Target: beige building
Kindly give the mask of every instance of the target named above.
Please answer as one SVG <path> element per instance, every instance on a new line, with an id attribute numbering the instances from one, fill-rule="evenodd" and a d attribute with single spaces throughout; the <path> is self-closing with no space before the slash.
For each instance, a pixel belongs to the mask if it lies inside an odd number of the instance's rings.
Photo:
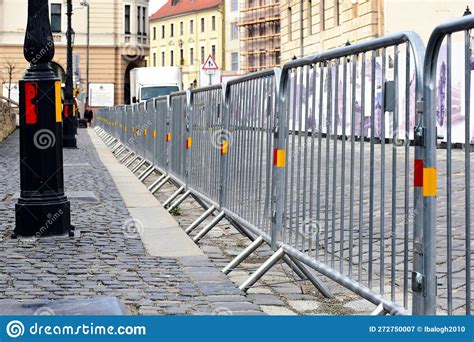
<path id="1" fill-rule="evenodd" d="M 239 6 L 240 8 L 239 0 L 225 0 L 225 45 L 224 49 L 225 53 L 225 63 L 226 69 L 224 74 L 231 75 L 237 75 L 241 73 L 241 64 L 240 60 L 241 56 L 240 51 L 240 43 L 239 20 L 240 15 Z"/>
<path id="2" fill-rule="evenodd" d="M 282 64 L 295 57 L 305 56 L 344 45 L 348 41 L 352 43 L 392 33 L 403 31 L 415 31 L 420 35 L 426 44 L 435 26 L 445 21 L 462 16 L 468 2 L 456 0 L 445 1 L 431 0 L 293 0 L 282 0 L 280 5 L 281 17 L 281 32 Z"/>
<path id="3" fill-rule="evenodd" d="M 83 100 L 86 92 L 87 56 L 87 33 L 88 13 L 87 4 L 89 5 L 90 41 L 90 82 L 91 88 L 100 88 L 102 84 L 106 84 L 108 91 L 101 95 L 105 100 L 120 104 L 129 100 L 129 73 L 132 68 L 144 65 L 144 59 L 148 54 L 149 35 L 148 28 L 148 0 L 73 0 L 73 28 L 75 32 L 74 52 L 75 60 L 75 78 L 76 84 L 80 85 Z M 27 0 L 2 0 L 0 4 L 0 68 L 3 72 L 0 76 L 3 83 L 8 82 L 7 67 L 14 64 L 13 83 L 18 82 L 27 67 L 27 63 L 23 56 L 23 44 L 26 26 L 27 8 Z M 56 47 L 56 52 L 53 65 L 58 75 L 64 79 L 64 72 L 66 68 L 66 38 L 65 33 L 67 28 L 66 1 L 62 0 L 50 0 L 50 12 L 53 35 Z M 90 99 L 93 104 L 95 99 Z"/>
<path id="4" fill-rule="evenodd" d="M 207 80 L 202 75 L 201 68 L 211 54 L 214 58 L 216 63 L 220 70 L 227 70 L 224 47 L 225 37 L 224 28 L 225 8 L 223 0 L 168 0 L 157 12 L 150 17 L 150 30 L 151 34 L 149 66 L 178 66 L 182 68 L 184 88 L 199 85 L 207 85 Z"/>

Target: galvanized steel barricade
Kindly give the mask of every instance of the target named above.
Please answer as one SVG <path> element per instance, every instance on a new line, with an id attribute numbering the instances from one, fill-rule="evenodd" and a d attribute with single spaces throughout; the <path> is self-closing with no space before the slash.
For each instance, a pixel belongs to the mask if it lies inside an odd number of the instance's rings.
<path id="1" fill-rule="evenodd" d="M 186 150 L 190 147 L 187 143 L 188 139 L 188 117 L 187 112 L 189 97 L 188 92 L 184 91 L 171 94 L 170 97 L 170 122 L 169 120 L 170 133 L 168 140 L 170 144 L 170 156 L 169 171 L 176 181 L 183 185 L 186 183 Z"/>
<path id="2" fill-rule="evenodd" d="M 159 168 L 160 172 L 164 173 L 168 168 L 168 158 L 169 142 L 171 139 L 171 134 L 169 130 L 168 124 L 169 116 L 169 97 L 160 97 L 155 99 L 154 100 L 154 129 L 153 133 L 155 144 L 154 161 L 155 165 Z"/>
<path id="3" fill-rule="evenodd" d="M 472 156 L 471 151 L 474 140 L 471 112 L 473 56 L 471 31 L 474 27 L 474 16 L 470 15 L 439 26 L 433 31 L 427 47 L 424 71 L 424 115 L 423 126 L 419 128 L 420 146 L 424 146 L 424 154 L 419 156 L 416 178 L 419 199 L 422 204 L 417 220 L 423 220 L 423 232 L 418 237 L 417 248 L 424 266 L 417 269 L 414 286 L 419 292 L 419 301 L 415 304 L 421 314 L 449 313 L 472 315 L 473 278 L 472 247 L 474 243 L 472 233 L 472 196 L 473 189 L 471 181 L 473 173 L 471 165 Z M 454 141 L 464 141 L 464 151 L 452 149 Z M 437 149 L 437 138 L 443 148 Z M 437 207 L 437 202 L 445 204 Z"/>
<path id="4" fill-rule="evenodd" d="M 190 95 L 189 134 L 192 140 L 192 148 L 189 154 L 189 166 L 187 183 L 192 192 L 204 199 L 209 203 L 219 207 L 221 203 L 221 155 L 224 144 L 222 140 L 222 113 L 223 91 L 221 85 L 218 85 L 192 90 Z"/>
<path id="5" fill-rule="evenodd" d="M 154 100 L 149 100 L 144 103 L 144 117 L 142 129 L 143 137 L 144 154 L 143 157 L 151 163 L 153 162 L 154 152 L 153 128 L 154 116 Z"/>
<path id="6" fill-rule="evenodd" d="M 272 165 L 274 145 L 274 129 L 276 122 L 276 110 L 278 99 L 278 88 L 280 80 L 280 69 L 272 69 L 251 74 L 228 82 L 225 88 L 225 112 L 223 130 L 219 139 L 222 144 L 222 154 L 224 158 L 223 192 L 222 205 L 225 209 L 226 213 L 245 227 L 260 236 L 265 235 L 267 242 L 270 242 L 272 223 Z"/>
<path id="7" fill-rule="evenodd" d="M 411 269 L 410 263 L 413 248 L 412 211 L 412 171 L 413 149 L 409 147 L 415 124 L 420 120 L 415 111 L 415 104 L 422 99 L 422 66 L 424 47 L 419 37 L 413 33 L 400 33 L 332 50 L 286 63 L 283 69 L 280 96 L 279 136 L 275 148 L 276 216 L 274 231 L 274 245 L 282 247 L 285 252 L 377 305 L 385 311 L 396 314 L 404 313 L 410 301 Z"/>

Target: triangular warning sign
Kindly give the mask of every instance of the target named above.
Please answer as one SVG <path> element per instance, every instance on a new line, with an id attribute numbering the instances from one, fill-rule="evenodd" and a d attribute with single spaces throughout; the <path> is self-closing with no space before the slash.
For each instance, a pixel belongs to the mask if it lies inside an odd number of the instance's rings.
<path id="1" fill-rule="evenodd" d="M 214 56 L 210 55 L 209 56 L 206 61 L 203 65 L 202 69 L 205 70 L 217 70 L 219 69 L 216 62 L 213 57 Z"/>

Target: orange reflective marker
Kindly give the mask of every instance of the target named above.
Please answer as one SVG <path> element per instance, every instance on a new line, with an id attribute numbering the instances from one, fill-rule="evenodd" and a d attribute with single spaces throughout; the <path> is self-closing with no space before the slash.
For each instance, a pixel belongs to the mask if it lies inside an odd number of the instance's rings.
<path id="1" fill-rule="evenodd" d="M 170 142 L 171 140 L 171 133 L 167 133 L 166 138 L 166 142 Z"/>
<path id="2" fill-rule="evenodd" d="M 282 168 L 286 166 L 286 150 L 282 150 L 274 149 L 274 166 L 279 167 L 277 168 Z"/>
<path id="3" fill-rule="evenodd" d="M 61 83 L 62 82 L 59 81 L 55 82 L 55 93 L 56 113 L 56 122 L 62 122 L 62 113 L 61 94 Z"/>
<path id="4" fill-rule="evenodd" d="M 192 147 L 192 138 L 190 137 L 189 136 L 186 140 L 186 149 L 191 149 Z"/>
<path id="5" fill-rule="evenodd" d="M 224 155 L 228 153 L 229 149 L 229 144 L 227 140 L 223 140 L 221 144 L 221 155 Z"/>
<path id="6" fill-rule="evenodd" d="M 144 135 L 146 138 L 147 134 L 147 130 L 145 127 L 144 131 Z"/>
<path id="7" fill-rule="evenodd" d="M 156 138 L 157 134 L 155 129 L 153 132 L 153 138 Z"/>
<path id="8" fill-rule="evenodd" d="M 27 82 L 25 85 L 25 112 L 26 124 L 37 124 L 37 102 L 38 88 L 37 83 L 31 82 Z"/>
<path id="9" fill-rule="evenodd" d="M 423 196 L 426 197 L 432 197 L 437 195 L 437 173 L 435 168 L 424 168 L 423 171 Z"/>

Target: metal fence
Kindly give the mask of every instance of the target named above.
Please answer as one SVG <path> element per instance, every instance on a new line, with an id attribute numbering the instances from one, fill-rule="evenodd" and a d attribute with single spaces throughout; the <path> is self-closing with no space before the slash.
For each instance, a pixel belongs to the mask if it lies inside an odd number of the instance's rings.
<path id="1" fill-rule="evenodd" d="M 199 242 L 224 216 L 254 241 L 222 270 L 227 274 L 266 241 L 275 252 L 240 288 L 246 291 L 279 260 L 286 262 L 302 277 L 308 277 L 325 296 L 332 296 L 327 287 L 305 267 L 307 266 L 379 306 L 373 313 L 405 314 L 411 312 L 415 314 L 472 314 L 472 279 L 471 184 L 470 147 L 473 142 L 470 119 L 471 75 L 472 66 L 470 29 L 474 27 L 474 16 L 468 16 L 435 28 L 426 51 L 419 37 L 411 32 L 396 34 L 332 50 L 289 62 L 281 69 L 268 70 L 238 78 L 223 85 L 207 87 L 156 99 L 140 112 L 141 105 L 100 110 L 98 132 L 110 144 L 119 138 L 127 148 L 116 150 L 130 158 L 129 166 L 137 159 L 148 159 L 162 174 L 149 189 L 155 191 L 169 178 L 180 188 L 164 204 L 170 211 L 190 195 L 201 200 L 206 212 L 185 230 L 189 234 L 216 210 L 220 212 L 192 239 Z M 126 126 L 139 127 L 145 119 L 152 122 L 153 138 L 142 142 L 132 130 L 132 139 L 112 129 L 116 122 Z M 455 32 L 461 35 L 462 53 L 453 53 Z M 464 151 L 452 148 L 464 133 Z M 461 65 L 462 83 L 452 81 Z M 437 198 L 448 204 L 436 209 Z M 444 126 L 440 126 L 440 117 L 446 118 Z"/>
<path id="2" fill-rule="evenodd" d="M 423 242 L 423 249 L 415 248 L 419 252 L 420 268 L 416 270 L 418 280 L 413 286 L 419 290 L 420 298 L 416 309 L 426 314 L 435 314 L 441 311 L 450 314 L 472 314 L 473 289 L 472 285 L 473 259 L 472 247 L 473 243 L 471 214 L 473 205 L 471 180 L 473 173 L 471 166 L 473 135 L 471 119 L 471 81 L 473 65 L 471 30 L 474 26 L 473 16 L 469 15 L 461 19 L 438 26 L 431 35 L 426 52 L 424 80 L 424 124 L 419 128 L 420 144 L 424 146 L 418 162 L 419 167 L 416 176 L 421 209 L 418 213 L 417 220 L 424 227 L 416 243 Z M 452 149 L 455 140 L 464 142 L 463 151 Z M 438 125 L 444 110 L 446 119 L 443 125 Z M 447 143 L 440 149 L 437 142 L 439 138 Z"/>

